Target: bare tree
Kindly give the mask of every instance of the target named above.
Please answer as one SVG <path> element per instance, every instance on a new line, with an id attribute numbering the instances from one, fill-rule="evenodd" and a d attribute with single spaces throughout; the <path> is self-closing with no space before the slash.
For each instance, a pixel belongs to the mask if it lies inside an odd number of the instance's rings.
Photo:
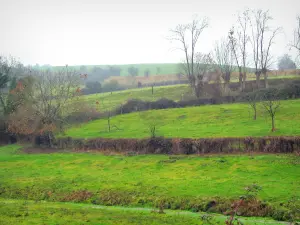
<path id="1" fill-rule="evenodd" d="M 39 133 L 44 135 L 48 135 L 51 146 L 52 132 L 55 130 L 62 131 L 66 124 L 65 117 L 70 113 L 81 108 L 79 104 L 72 98 L 81 92 L 79 86 L 80 82 L 80 78 L 76 71 L 70 70 L 67 66 L 63 69 L 55 72 L 49 71 L 33 71 L 33 76 L 34 78 L 31 91 L 27 92 L 28 103 L 23 105 L 17 109 L 15 113 L 10 116 L 10 131 L 16 134 L 30 134 L 35 135 Z M 16 118 L 23 114 L 28 115 L 24 117 L 22 122 L 23 130 L 15 122 Z M 25 112 L 32 112 L 28 114 Z"/>
<path id="2" fill-rule="evenodd" d="M 253 53 L 253 62 L 255 71 L 254 71 L 256 78 L 256 80 L 257 90 L 260 86 L 261 66 L 260 56 L 259 51 L 260 51 L 260 47 L 261 31 L 258 25 L 259 25 L 260 17 L 260 12 L 258 11 L 259 12 L 252 14 L 254 15 L 252 19 L 253 20 L 249 20 L 251 24 L 252 32 L 252 36 L 251 41 Z"/>
<path id="3" fill-rule="evenodd" d="M 211 54 L 205 54 L 197 53 L 195 57 L 194 67 L 194 76 L 190 77 L 190 84 L 194 87 L 194 91 L 196 95 L 198 98 L 203 94 L 204 90 L 204 85 L 206 82 L 206 80 L 210 80 L 212 76 L 217 74 L 216 68 L 213 66 L 214 64 L 213 58 L 212 58 Z"/>
<path id="4" fill-rule="evenodd" d="M 214 56 L 216 64 L 216 66 L 219 71 L 224 82 L 224 92 L 228 94 L 230 80 L 232 71 L 233 71 L 233 53 L 232 53 L 230 45 L 229 40 L 223 39 L 221 41 L 216 43 L 214 51 Z"/>
<path id="5" fill-rule="evenodd" d="M 260 100 L 258 94 L 256 93 L 252 93 L 246 96 L 246 100 L 251 109 L 252 109 L 253 113 L 253 120 L 256 120 L 257 119 L 257 115 L 258 101 Z"/>
<path id="6" fill-rule="evenodd" d="M 264 95 L 262 100 L 262 105 L 264 109 L 271 118 L 272 124 L 272 130 L 270 131 L 274 132 L 276 130 L 275 127 L 275 117 L 277 112 L 279 108 L 281 103 L 279 98 L 278 93 L 276 89 L 273 90 L 267 94 Z"/>
<path id="7" fill-rule="evenodd" d="M 257 87 L 259 87 L 260 77 L 262 73 L 264 77 L 264 82 L 265 88 L 268 88 L 268 79 L 267 74 L 268 70 L 272 63 L 271 47 L 274 43 L 274 38 L 278 35 L 281 30 L 280 27 L 272 29 L 269 25 L 269 23 L 273 18 L 270 16 L 269 11 L 255 10 L 252 13 L 252 18 L 250 19 L 252 27 L 252 35 L 253 59 L 255 67 L 255 71 L 256 77 Z"/>
<path id="8" fill-rule="evenodd" d="M 300 57 L 300 16 L 298 16 L 297 19 L 297 26 L 295 30 L 294 31 L 294 39 L 291 45 L 289 45 L 297 51 L 297 58 Z M 300 62 L 299 65 L 297 66 L 300 66 Z"/>
<path id="9" fill-rule="evenodd" d="M 147 126 L 147 129 L 151 138 L 153 138 L 157 137 L 157 133 L 159 125 L 160 125 L 159 122 L 160 121 L 157 117 L 157 115 L 155 116 L 154 117 L 153 112 L 143 112 L 139 111 L 139 116 L 142 123 L 146 126 Z"/>
<path id="10" fill-rule="evenodd" d="M 245 89 L 247 73 L 247 56 L 249 38 L 248 32 L 249 26 L 249 10 L 245 10 L 243 13 L 238 15 L 238 21 L 237 26 L 235 29 L 234 27 L 230 30 L 229 35 L 230 45 L 237 65 L 239 72 L 239 79 L 240 87 L 242 91 Z"/>
<path id="11" fill-rule="evenodd" d="M 184 72 L 190 82 L 195 80 L 195 76 L 194 72 L 195 72 L 196 50 L 197 43 L 201 34 L 202 34 L 203 30 L 208 27 L 208 22 L 207 18 L 201 19 L 199 19 L 195 18 L 191 23 L 187 24 L 181 24 L 177 25 L 175 29 L 170 30 L 171 36 L 169 39 L 172 41 L 180 42 L 178 43 L 182 46 L 178 49 L 183 50 L 185 59 L 183 65 L 184 63 Z M 197 97 L 199 97 L 195 88 L 195 82 L 190 83 L 191 87 L 195 90 L 195 93 Z"/>

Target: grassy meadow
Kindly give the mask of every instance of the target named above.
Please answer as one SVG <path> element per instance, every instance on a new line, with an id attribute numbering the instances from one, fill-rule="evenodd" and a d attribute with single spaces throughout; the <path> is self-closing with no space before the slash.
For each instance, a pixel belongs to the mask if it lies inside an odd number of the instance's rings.
<path id="1" fill-rule="evenodd" d="M 155 201 L 159 198 L 169 199 L 178 203 L 184 200 L 203 201 L 203 199 L 210 200 L 218 197 L 222 199 L 238 198 L 245 193 L 244 187 L 255 183 L 263 188 L 258 194 L 258 198 L 270 203 L 274 204 L 300 198 L 300 176 L 299 157 L 292 155 L 256 155 L 252 157 L 245 155 L 209 156 L 204 157 L 190 156 L 181 156 L 151 155 L 128 156 L 122 155 L 105 155 L 93 153 L 77 153 L 65 152 L 49 154 L 26 154 L 21 152 L 18 145 L 0 147 L 0 198 L 7 198 L 58 201 L 69 201 L 90 202 L 103 205 L 115 205 L 152 207 Z M 94 196 L 86 199 L 76 196 L 73 192 L 86 190 Z M 170 207 L 176 209 L 176 203 Z"/>
<path id="2" fill-rule="evenodd" d="M 128 225 L 126 224 L 135 225 L 142 224 L 147 225 L 162 224 L 160 225 L 175 224 L 197 225 L 208 224 L 201 220 L 200 218 L 208 214 L 200 213 L 202 214 L 183 211 L 179 212 L 170 210 L 165 210 L 165 214 L 160 214 L 156 213 L 151 209 L 116 207 L 112 207 L 98 206 L 86 204 L 63 203 L 41 202 L 37 202 L 29 201 L 0 199 L 0 224 L 50 224 L 72 224 L 76 225 L 89 224 L 113 225 L 117 224 Z M 240 221 L 245 225 L 249 225 L 254 223 L 258 225 L 265 224 L 273 225 L 284 224 L 289 224 L 286 222 L 280 222 L 265 218 L 253 218 L 239 217 Z M 217 223 L 224 224 L 226 217 L 218 214 L 213 214 L 213 221 Z"/>
<path id="3" fill-rule="evenodd" d="M 210 105 L 195 107 L 180 108 L 156 110 L 119 115 L 111 118 L 112 131 L 108 132 L 106 119 L 95 120 L 87 123 L 72 127 L 66 131 L 65 135 L 77 138 L 93 138 L 98 137 L 121 138 L 142 138 L 150 136 L 149 127 L 155 125 L 157 128 L 157 136 L 190 138 L 209 137 L 233 137 L 254 136 L 283 135 L 292 136 L 300 134 L 300 100 L 286 100 L 281 102 L 281 106 L 276 114 L 275 125 L 277 129 L 275 132 L 271 132 L 271 120 L 268 114 L 259 105 L 257 120 L 253 120 L 253 114 L 252 110 L 248 104 L 241 103 L 216 105 Z"/>

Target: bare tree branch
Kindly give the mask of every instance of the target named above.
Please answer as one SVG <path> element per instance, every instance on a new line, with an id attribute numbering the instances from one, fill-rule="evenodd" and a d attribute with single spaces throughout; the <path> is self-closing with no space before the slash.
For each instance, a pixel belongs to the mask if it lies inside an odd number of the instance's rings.
<path id="1" fill-rule="evenodd" d="M 187 24 L 181 24 L 177 25 L 175 29 L 171 29 L 170 31 L 171 35 L 169 38 L 170 41 L 174 41 L 179 43 L 182 47 L 177 48 L 181 50 L 185 53 L 184 54 L 185 60 L 181 67 L 182 67 L 183 71 L 187 77 L 190 82 L 191 88 L 195 89 L 196 78 L 195 77 L 195 73 L 196 67 L 195 69 L 196 53 L 196 46 L 198 42 L 200 36 L 204 30 L 204 29 L 208 27 L 208 22 L 207 18 L 201 19 L 199 19 L 195 17 L 191 23 Z"/>
<path id="2" fill-rule="evenodd" d="M 247 61 L 248 53 L 247 55 L 248 47 L 248 43 L 250 39 L 249 34 L 248 36 L 249 22 L 249 10 L 245 10 L 243 13 L 238 15 L 237 27 L 235 28 L 233 27 L 229 32 L 229 37 L 231 49 L 233 53 L 235 60 L 239 70 L 239 79 L 241 91 L 245 89 L 245 85 L 247 74 Z"/>
<path id="3" fill-rule="evenodd" d="M 257 84 L 257 88 L 259 88 L 260 82 L 260 77 L 262 73 L 264 75 L 265 85 L 266 89 L 268 86 L 267 73 L 269 69 L 273 62 L 272 61 L 273 58 L 271 54 L 271 47 L 274 43 L 274 38 L 281 32 L 282 28 L 278 27 L 278 28 L 273 29 L 269 27 L 269 23 L 273 18 L 270 16 L 269 11 L 257 10 L 253 10 L 251 14 L 250 21 L 252 29 L 252 38 L 251 42 L 253 50 L 253 60 L 255 68 L 256 80 Z"/>
<path id="4" fill-rule="evenodd" d="M 291 42 L 290 47 L 296 50 L 297 52 L 296 61 L 300 56 L 300 16 L 299 16 L 295 19 L 297 19 L 297 25 L 294 31 L 294 39 L 292 43 Z M 298 61 L 298 67 L 300 67 L 300 61 Z"/>
<path id="5" fill-rule="evenodd" d="M 214 50 L 214 57 L 216 65 L 217 68 L 220 73 L 222 78 L 224 81 L 225 88 L 225 92 L 229 91 L 228 90 L 228 86 L 230 82 L 231 74 L 234 68 L 233 69 L 234 54 L 231 47 L 230 46 L 230 40 L 228 39 L 223 39 L 219 42 L 216 42 Z"/>
<path id="6" fill-rule="evenodd" d="M 271 118 L 272 126 L 272 130 L 270 131 L 274 132 L 276 130 L 275 125 L 275 117 L 277 112 L 280 107 L 281 104 L 276 88 L 269 93 L 264 95 L 263 98 L 262 105 L 264 109 L 269 115 Z"/>

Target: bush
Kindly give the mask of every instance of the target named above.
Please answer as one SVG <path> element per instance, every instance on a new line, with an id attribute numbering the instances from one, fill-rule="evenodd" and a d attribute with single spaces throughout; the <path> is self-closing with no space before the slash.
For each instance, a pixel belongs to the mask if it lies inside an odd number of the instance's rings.
<path id="1" fill-rule="evenodd" d="M 162 109 L 171 108 L 175 108 L 177 107 L 177 103 L 172 100 L 164 98 L 162 98 L 154 102 L 151 102 L 150 104 L 150 108 L 153 109 Z"/>
<path id="2" fill-rule="evenodd" d="M 87 87 L 83 89 L 82 88 L 82 93 L 86 95 L 88 94 L 92 94 L 99 93 L 102 91 L 101 87 L 101 83 L 97 81 L 88 81 L 85 86 Z"/>
<path id="3" fill-rule="evenodd" d="M 118 82 L 119 81 L 114 80 L 110 80 L 109 82 L 103 84 L 102 87 L 102 92 L 111 92 L 120 90 L 121 88 Z"/>
<path id="4" fill-rule="evenodd" d="M 125 104 L 120 107 L 116 109 L 116 113 L 118 114 L 123 113 L 129 113 L 138 111 L 142 111 L 150 109 L 150 103 L 139 99 L 129 99 Z"/>
<path id="5" fill-rule="evenodd" d="M 66 123 L 71 124 L 77 124 L 87 122 L 91 120 L 102 118 L 104 115 L 104 113 L 100 113 L 95 110 L 91 109 L 87 109 L 83 108 L 82 110 L 75 112 L 74 112 L 66 117 L 65 118 Z"/>
<path id="6" fill-rule="evenodd" d="M 0 119 L 0 145 L 3 144 L 11 144 L 16 143 L 17 139 L 15 135 L 11 134 L 8 131 L 7 133 L 5 122 L 3 119 Z"/>
<path id="7" fill-rule="evenodd" d="M 105 151 L 125 153 L 128 152 L 133 152 L 147 154 L 201 154 L 222 153 L 247 152 L 251 151 L 255 152 L 290 153 L 296 152 L 300 150 L 300 137 L 283 137 L 273 137 L 251 138 L 247 137 L 243 138 L 212 138 L 190 139 L 182 138 L 172 139 L 160 137 L 144 139 L 107 139 L 103 138 L 91 139 L 85 141 L 81 139 L 63 138 L 56 139 L 56 145 L 60 148 L 75 148 L 79 150 L 90 150 Z"/>

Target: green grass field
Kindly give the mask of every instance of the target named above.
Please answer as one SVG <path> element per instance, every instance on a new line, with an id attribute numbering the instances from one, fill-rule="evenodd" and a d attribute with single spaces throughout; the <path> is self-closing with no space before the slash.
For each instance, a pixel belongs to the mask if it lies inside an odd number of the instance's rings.
<path id="1" fill-rule="evenodd" d="M 197 225 L 206 224 L 200 219 L 204 214 L 194 213 L 190 212 L 165 210 L 165 214 L 159 214 L 154 212 L 150 209 L 115 207 L 98 206 L 86 204 L 59 203 L 45 202 L 39 202 L 15 200 L 0 199 L 0 224 L 31 224 L 72 224 L 76 225 L 89 224 L 116 225 L 115 224 L 131 225 L 138 224 L 150 225 L 158 224 L 162 225 L 173 224 Z M 285 222 L 280 222 L 264 218 L 253 218 L 239 217 L 240 221 L 246 225 L 254 223 L 258 225 L 263 224 L 275 225 L 280 224 L 289 224 Z M 223 225 L 227 217 L 215 214 L 211 214 L 214 222 L 218 222 Z"/>
<path id="2" fill-rule="evenodd" d="M 133 156 L 115 155 L 111 156 L 99 154 L 85 153 L 69 153 L 37 154 L 22 154 L 16 145 L 0 147 L 0 174 L 1 180 L 0 187 L 5 198 L 17 195 L 34 199 L 43 196 L 42 191 L 47 192 L 52 191 L 54 196 L 59 196 L 77 190 L 88 190 L 94 193 L 98 191 L 110 191 L 130 194 L 132 198 L 129 202 L 136 205 L 140 198 L 153 198 L 160 196 L 175 198 L 179 197 L 210 198 L 217 196 L 224 198 L 237 198 L 244 193 L 244 187 L 255 183 L 263 187 L 258 196 L 262 199 L 272 202 L 288 201 L 292 196 L 300 197 L 300 176 L 299 157 L 291 155 L 257 155 L 253 158 L 246 155 L 196 157 L 198 156 L 183 156 L 169 162 L 169 156 L 159 155 L 145 155 Z"/>
<path id="3" fill-rule="evenodd" d="M 80 138 L 108 137 L 111 138 L 141 138 L 150 136 L 149 125 L 157 125 L 157 136 L 191 138 L 208 137 L 234 137 L 253 136 L 284 135 L 294 136 L 300 134 L 300 100 L 286 100 L 281 102 L 281 106 L 276 114 L 275 124 L 277 129 L 275 132 L 271 132 L 271 119 L 259 105 L 257 120 L 253 120 L 253 116 L 252 111 L 248 104 L 234 104 L 212 105 L 193 107 L 157 110 L 119 115 L 111 118 L 111 125 L 116 125 L 119 129 L 113 127 L 110 133 L 108 132 L 106 119 L 102 119 L 93 121 L 73 127 L 67 130 L 65 135 Z"/>

